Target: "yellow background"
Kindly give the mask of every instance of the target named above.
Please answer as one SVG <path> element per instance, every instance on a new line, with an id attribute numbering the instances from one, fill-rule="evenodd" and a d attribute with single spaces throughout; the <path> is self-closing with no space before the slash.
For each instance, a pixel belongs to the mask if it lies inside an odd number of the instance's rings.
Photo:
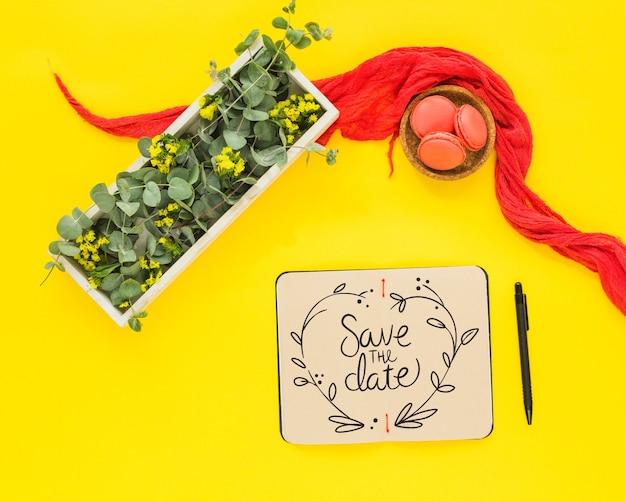
<path id="1" fill-rule="evenodd" d="M 69 107 L 55 85 L 52 72 L 58 72 L 76 97 L 93 111 L 111 117 L 158 110 L 191 102 L 211 83 L 205 71 L 213 58 L 224 68 L 234 59 L 233 47 L 254 27 L 274 35 L 270 22 L 287 0 L 220 2 L 144 0 L 4 0 L 1 7 L 2 123 L 2 333 L 0 337 L 0 496 L 4 499 L 86 500 L 375 499 L 614 499 L 624 495 L 625 447 L 626 319 L 605 297 L 596 274 L 517 234 L 503 219 L 494 195 L 493 160 L 468 179 L 449 183 L 427 179 L 408 164 L 398 143 L 395 151 L 396 173 L 388 178 L 387 141 L 355 143 L 335 135 L 330 145 L 341 150 L 338 165 L 297 162 L 151 306 L 142 333 L 119 328 L 65 275 L 57 273 L 41 288 L 48 242 L 55 238 L 55 222 L 74 207 L 88 207 L 90 187 L 99 182 L 109 183 L 137 157 L 135 140 L 112 137 L 88 125 Z M 421 266 L 475 264 L 485 267 L 490 279 L 495 429 L 485 440 L 435 443 L 392 443 L 339 446 L 296 446 L 285 443 L 279 435 L 274 296 L 274 280 L 284 270 Z M 624 160 L 624 106 L 626 7 L 624 0 L 440 1 L 299 0 L 296 23 L 315 20 L 334 29 L 335 38 L 293 56 L 310 80 L 339 74 L 388 49 L 401 46 L 443 45 L 476 55 L 506 79 L 531 122 L 536 146 L 527 184 L 578 229 L 626 236 L 626 164 Z M 529 298 L 531 359 L 535 407 L 533 426 L 527 426 L 523 411 L 513 297 L 513 282 L 522 280 Z"/>

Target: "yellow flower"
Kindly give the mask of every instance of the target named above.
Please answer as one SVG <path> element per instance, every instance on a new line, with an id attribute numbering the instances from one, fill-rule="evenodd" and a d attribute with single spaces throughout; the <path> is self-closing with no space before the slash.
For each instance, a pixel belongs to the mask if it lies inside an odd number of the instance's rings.
<path id="1" fill-rule="evenodd" d="M 88 276 L 88 281 L 90 285 L 92 288 L 97 289 L 97 288 L 101 281 L 102 280 L 98 278 L 93 276 Z"/>
<path id="2" fill-rule="evenodd" d="M 166 251 L 170 252 L 174 257 L 181 255 L 183 251 L 180 245 L 173 241 L 165 237 L 161 237 L 158 242 L 164 247 Z"/>
<path id="3" fill-rule="evenodd" d="M 162 276 L 162 272 L 163 271 L 159 270 L 155 273 L 151 272 L 148 278 L 142 283 L 140 287 L 142 291 L 142 292 L 146 292 L 149 288 L 159 281 Z"/>
<path id="4" fill-rule="evenodd" d="M 93 229 L 89 229 L 74 240 L 78 244 L 79 252 L 74 258 L 85 272 L 89 273 L 95 270 L 99 263 L 105 259 L 104 250 L 100 250 L 102 245 L 109 243 L 108 237 L 102 236 L 98 239 Z M 88 277 L 89 282 L 93 288 L 97 288 L 100 284 L 101 280 L 96 278 Z"/>
<path id="5" fill-rule="evenodd" d="M 215 115 L 218 110 L 218 106 L 222 101 L 222 96 L 217 96 L 207 95 L 200 97 L 198 103 L 200 108 L 199 115 L 203 118 L 207 120 L 213 120 Z"/>
<path id="6" fill-rule="evenodd" d="M 149 150 L 151 159 L 150 161 L 151 165 L 157 168 L 160 172 L 168 174 L 172 167 L 176 166 L 176 157 L 180 150 L 182 144 L 187 142 L 184 140 L 175 138 L 175 137 L 169 134 L 163 134 L 155 136 L 152 140 Z"/>
<path id="7" fill-rule="evenodd" d="M 210 105 L 200 109 L 199 112 L 200 116 L 208 120 L 213 120 L 215 113 L 217 110 L 217 106 L 213 104 L 211 105 Z"/>
<path id="8" fill-rule="evenodd" d="M 220 153 L 214 157 L 215 165 L 215 172 L 220 176 L 230 176 L 234 178 L 238 177 L 245 168 L 245 160 L 241 156 L 239 151 L 234 151 L 229 147 L 227 146 L 222 149 Z"/>
<path id="9" fill-rule="evenodd" d="M 304 132 L 319 119 L 317 113 L 321 109 L 320 105 L 316 102 L 312 94 L 307 93 L 302 96 L 294 94 L 290 95 L 289 98 L 279 102 L 269 111 L 269 115 L 272 120 L 284 130 L 287 146 L 295 143 Z"/>

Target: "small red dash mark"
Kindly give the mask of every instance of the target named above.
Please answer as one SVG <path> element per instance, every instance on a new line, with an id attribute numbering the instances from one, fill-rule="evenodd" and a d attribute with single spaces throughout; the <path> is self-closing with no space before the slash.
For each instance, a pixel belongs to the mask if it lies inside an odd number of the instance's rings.
<path id="1" fill-rule="evenodd" d="M 383 279 L 385 278 L 381 279 L 382 291 L 382 297 L 385 297 L 385 279 Z"/>
<path id="2" fill-rule="evenodd" d="M 386 418 L 386 432 L 388 433 L 390 432 L 389 427 L 389 417 L 388 413 L 385 414 Z"/>

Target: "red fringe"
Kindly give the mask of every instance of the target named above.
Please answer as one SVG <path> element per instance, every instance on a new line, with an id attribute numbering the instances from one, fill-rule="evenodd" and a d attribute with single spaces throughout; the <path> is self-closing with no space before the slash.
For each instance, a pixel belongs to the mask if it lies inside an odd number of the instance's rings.
<path id="1" fill-rule="evenodd" d="M 497 199 L 506 220 L 521 234 L 532 241 L 548 245 L 560 254 L 577 262 L 598 273 L 602 285 L 607 295 L 622 313 L 626 316 L 626 247 L 619 238 L 602 233 L 584 233 L 572 227 L 524 183 L 532 155 L 532 133 L 527 117 L 516 102 L 512 91 L 502 78 L 477 58 L 462 52 L 440 47 L 408 47 L 394 49 L 366 61 L 349 72 L 313 82 L 340 111 L 340 117 L 318 141 L 326 145 L 334 132 L 339 130 L 345 138 L 362 141 L 390 139 L 388 157 L 392 173 L 393 169 L 392 153 L 402 115 L 412 97 L 437 85 L 449 84 L 462 86 L 481 98 L 491 110 L 496 124 L 496 152 L 495 187 Z M 79 104 L 69 93 L 57 76 L 58 84 L 68 101 L 81 116 L 90 123 L 109 133 L 129 137 L 153 136 L 162 132 L 187 106 L 181 106 L 153 113 L 109 119 L 94 115 Z"/>
<path id="2" fill-rule="evenodd" d="M 81 117 L 92 125 L 110 134 L 123 137 L 139 138 L 144 137 L 153 137 L 163 132 L 188 106 L 179 106 L 167 109 L 154 113 L 147 113 L 138 115 L 115 118 L 105 118 L 94 114 L 83 106 L 71 95 L 59 76 L 54 74 L 58 86 L 69 103 Z"/>

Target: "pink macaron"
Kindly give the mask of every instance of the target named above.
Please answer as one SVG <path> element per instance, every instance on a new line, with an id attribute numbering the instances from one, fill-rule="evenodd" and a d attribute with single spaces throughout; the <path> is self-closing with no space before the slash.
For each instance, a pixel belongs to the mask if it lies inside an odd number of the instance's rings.
<path id="1" fill-rule="evenodd" d="M 453 102 L 447 98 L 441 95 L 430 95 L 419 101 L 412 110 L 410 117 L 410 126 L 418 138 L 422 138 L 427 134 L 431 132 L 454 132 L 454 126 L 457 109 Z"/>
<path id="2" fill-rule="evenodd" d="M 466 157 L 466 152 L 464 147 L 459 138 L 454 134 L 447 132 L 432 132 L 425 135 L 422 139 L 418 147 L 417 154 L 419 158 L 424 164 L 433 169 L 444 171 L 453 169 L 462 164 Z"/>
<path id="3" fill-rule="evenodd" d="M 454 123 L 454 131 L 461 140 L 465 147 L 472 151 L 478 151 L 486 144 L 488 135 L 487 125 L 482 115 L 476 108 L 469 104 L 465 104 L 460 107 L 456 113 Z"/>

